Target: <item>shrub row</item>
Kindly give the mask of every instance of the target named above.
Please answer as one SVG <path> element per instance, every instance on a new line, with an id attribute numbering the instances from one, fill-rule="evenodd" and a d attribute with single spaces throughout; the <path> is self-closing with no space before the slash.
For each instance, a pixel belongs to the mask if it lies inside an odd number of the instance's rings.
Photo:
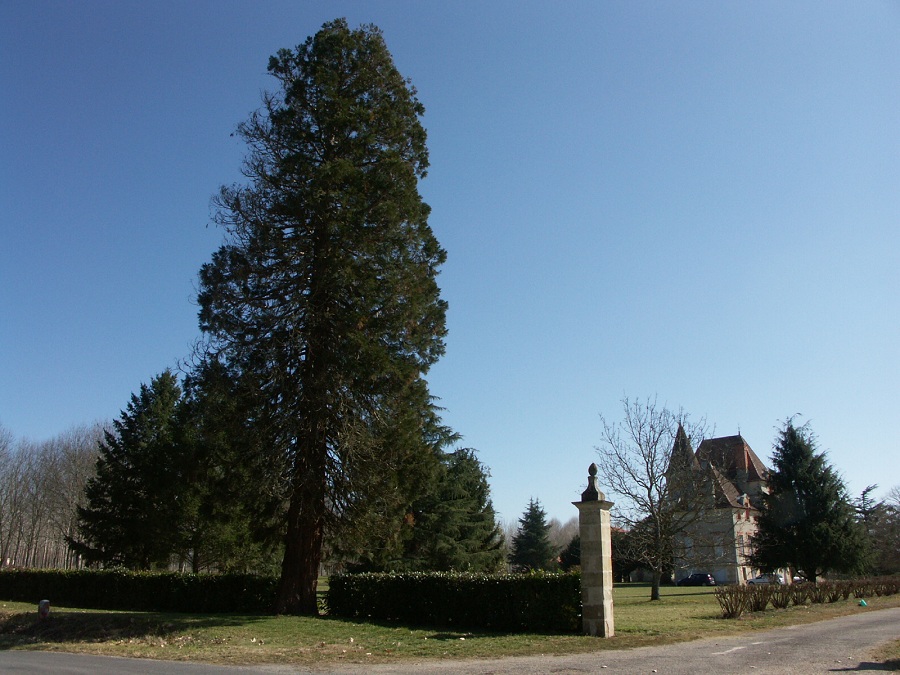
<path id="1" fill-rule="evenodd" d="M 256 613 L 271 610 L 277 582 L 276 578 L 247 575 L 195 575 L 191 574 L 136 572 L 118 569 L 106 570 L 41 570 L 17 569 L 0 571 L 0 598 L 15 601 L 38 603 L 42 599 L 49 599 L 53 605 L 115 610 L 211 613 L 241 612 Z"/>
<path id="2" fill-rule="evenodd" d="M 897 594 L 900 590 L 900 577 L 888 577 L 833 581 L 822 581 L 815 584 L 805 583 L 786 585 L 741 586 L 737 585 L 721 586 L 716 589 L 715 595 L 725 618 L 738 618 L 746 611 L 764 611 L 770 603 L 776 609 L 782 609 L 792 605 L 803 605 L 809 603 L 835 602 L 839 600 L 846 600 L 851 596 L 858 598 Z"/>
<path id="3" fill-rule="evenodd" d="M 536 573 L 519 575 L 488 575 L 457 573 L 369 574 L 338 575 L 331 578 L 327 599 L 329 615 L 467 630 L 550 632 L 577 632 L 580 628 L 581 591 L 579 574 Z"/>

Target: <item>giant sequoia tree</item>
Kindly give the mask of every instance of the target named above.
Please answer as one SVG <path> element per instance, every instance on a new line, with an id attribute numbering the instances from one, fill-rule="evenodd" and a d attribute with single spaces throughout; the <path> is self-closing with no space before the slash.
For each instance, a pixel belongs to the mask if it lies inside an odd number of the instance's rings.
<path id="1" fill-rule="evenodd" d="M 764 498 L 754 543 L 753 565 L 765 570 L 788 567 L 801 571 L 811 582 L 828 571 L 857 572 L 865 567 L 868 551 L 862 526 L 856 521 L 853 507 L 843 481 L 829 464 L 824 453 L 817 452 L 815 438 L 807 425 L 797 427 L 789 420 L 779 434 L 772 459 L 773 468 L 768 477 L 769 492 Z"/>
<path id="2" fill-rule="evenodd" d="M 426 133 L 419 120 L 424 110 L 410 84 L 398 73 L 379 30 L 371 25 L 353 31 L 342 19 L 329 23 L 295 50 L 280 50 L 267 67 L 279 87 L 264 97 L 263 106 L 237 129 L 250 148 L 243 167 L 248 183 L 223 188 L 216 200 L 216 222 L 227 230 L 226 242 L 200 271 L 200 325 L 209 338 L 209 348 L 258 384 L 253 423 L 270 448 L 277 450 L 286 482 L 285 551 L 275 611 L 316 614 L 316 582 L 326 530 L 351 516 L 362 498 L 378 505 L 372 486 L 391 483 L 381 479 L 416 451 L 429 452 L 406 427 L 425 417 L 414 410 L 431 405 L 422 376 L 444 350 L 445 308 L 435 277 L 445 257 L 427 222 L 429 209 L 417 192 L 427 167 Z"/>

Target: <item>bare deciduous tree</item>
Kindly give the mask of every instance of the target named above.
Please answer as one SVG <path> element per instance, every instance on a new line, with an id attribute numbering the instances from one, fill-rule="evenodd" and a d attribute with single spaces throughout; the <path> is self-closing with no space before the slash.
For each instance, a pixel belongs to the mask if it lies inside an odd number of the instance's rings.
<path id="1" fill-rule="evenodd" d="M 612 424 L 601 414 L 603 429 L 601 444 L 597 448 L 602 486 L 609 490 L 611 500 L 615 502 L 614 512 L 619 525 L 628 531 L 628 550 L 621 553 L 650 570 L 652 579 L 651 600 L 659 599 L 659 588 L 663 574 L 671 570 L 676 555 L 684 555 L 683 548 L 694 543 L 688 533 L 694 534 L 698 524 L 707 515 L 708 489 L 701 471 L 694 470 L 692 446 L 699 445 L 708 432 L 705 418 L 693 423 L 682 410 L 674 412 L 652 398 L 641 400 L 622 399 L 623 419 Z"/>
<path id="2" fill-rule="evenodd" d="M 549 535 L 550 540 L 557 550 L 561 551 L 571 542 L 573 538 L 579 534 L 579 522 L 577 516 L 573 516 L 563 524 L 558 518 L 552 518 L 548 524 L 550 528 Z"/>
<path id="3" fill-rule="evenodd" d="M 874 573 L 883 575 L 900 573 L 900 485 L 893 487 L 873 509 L 874 513 L 869 528 L 869 538 L 872 551 L 872 565 Z"/>
<path id="4" fill-rule="evenodd" d="M 83 497 L 84 484 L 93 473 L 98 441 L 103 426 L 96 424 L 74 428 L 47 441 L 15 440 L 9 431 L 0 427 L 0 566 L 72 568 L 79 566 L 79 561 L 72 555 L 65 539 L 73 533 L 77 506 Z"/>

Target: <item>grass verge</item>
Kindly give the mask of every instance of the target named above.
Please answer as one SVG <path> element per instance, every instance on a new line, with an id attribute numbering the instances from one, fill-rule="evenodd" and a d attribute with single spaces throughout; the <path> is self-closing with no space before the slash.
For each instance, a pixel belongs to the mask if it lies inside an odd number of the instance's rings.
<path id="1" fill-rule="evenodd" d="M 575 635 L 511 634 L 474 633 L 350 621 L 341 619 L 256 615 L 197 615 L 79 610 L 74 608 L 53 608 L 50 619 L 38 622 L 36 606 L 8 602 L 0 604 L 0 649 L 32 649 L 229 664 L 255 664 L 270 663 L 310 665 L 332 662 L 383 662 L 408 659 L 479 658 L 525 655 L 574 653 L 662 644 L 810 622 L 855 613 L 900 606 L 900 595 L 870 599 L 865 609 L 852 600 L 751 613 L 737 620 L 723 620 L 711 588 L 663 588 L 661 601 L 649 602 L 649 589 L 642 585 L 622 585 L 614 592 L 616 636 L 607 640 Z M 880 656 L 887 662 L 898 657 L 893 651 Z"/>

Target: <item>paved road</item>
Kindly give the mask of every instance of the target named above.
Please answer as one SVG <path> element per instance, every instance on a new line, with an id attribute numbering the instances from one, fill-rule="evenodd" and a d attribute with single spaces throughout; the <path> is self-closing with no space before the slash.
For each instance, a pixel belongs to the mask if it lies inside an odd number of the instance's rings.
<path id="1" fill-rule="evenodd" d="M 886 670 L 882 665 L 870 662 L 871 651 L 883 643 L 900 638 L 900 608 L 869 612 L 800 626 L 746 634 L 742 636 L 701 640 L 668 646 L 597 652 L 590 654 L 550 657 L 520 657 L 495 660 L 435 661 L 389 665 L 340 665 L 314 669 L 279 666 L 240 668 L 40 652 L 14 651 L 0 652 L 0 673 L 7 674 L 47 675 L 60 673 L 70 675 L 277 675 L 300 674 L 343 675 L 442 675 L 461 673 L 477 675 L 573 675 L 596 674 L 719 675 L 756 673 L 801 675 Z"/>

